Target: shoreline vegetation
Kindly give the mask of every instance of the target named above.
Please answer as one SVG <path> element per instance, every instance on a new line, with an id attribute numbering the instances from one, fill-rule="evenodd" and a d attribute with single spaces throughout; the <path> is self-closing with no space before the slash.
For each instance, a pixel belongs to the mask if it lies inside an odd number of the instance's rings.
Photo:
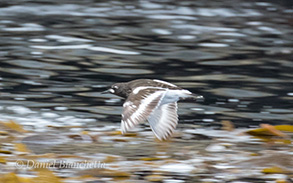
<path id="1" fill-rule="evenodd" d="M 151 132 L 144 129 L 122 135 L 120 131 L 90 131 L 86 130 L 73 133 L 75 126 L 58 127 L 50 126 L 52 132 L 40 133 L 27 130 L 15 121 L 0 121 L 0 158 L 1 170 L 0 183 L 20 182 L 27 183 L 31 182 L 52 183 L 79 181 L 87 182 L 101 180 L 114 181 L 138 181 L 143 180 L 151 182 L 162 182 L 166 180 L 177 180 L 205 182 L 206 180 L 239 181 L 249 179 L 256 181 L 264 181 L 289 182 L 293 175 L 292 152 L 293 125 L 277 125 L 261 124 L 259 128 L 249 129 L 235 129 L 231 121 L 222 121 L 222 129 L 214 130 L 209 129 L 200 131 L 190 130 L 181 131 L 184 125 L 167 141 L 161 142 L 153 138 Z M 216 177 L 221 174 L 226 176 Z"/>

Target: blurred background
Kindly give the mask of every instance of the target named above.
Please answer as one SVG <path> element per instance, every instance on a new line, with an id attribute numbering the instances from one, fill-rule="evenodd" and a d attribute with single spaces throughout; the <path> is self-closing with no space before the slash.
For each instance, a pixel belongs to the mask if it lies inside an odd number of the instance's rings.
<path id="1" fill-rule="evenodd" d="M 144 151 L 145 144 L 156 154 L 158 150 L 154 146 L 153 136 L 147 124 L 142 126 L 137 131 L 139 137 L 126 137 L 113 135 L 112 131 L 119 130 L 123 100 L 116 96 L 99 94 L 114 83 L 128 81 L 141 78 L 153 78 L 167 81 L 206 97 L 203 103 L 179 103 L 179 130 L 182 134 L 175 138 L 174 147 L 169 157 L 173 157 L 177 147 L 191 147 L 195 150 L 204 149 L 201 144 L 194 146 L 200 138 L 209 139 L 211 134 L 217 135 L 224 123 L 240 129 L 257 128 L 262 122 L 273 125 L 292 124 L 293 114 L 293 76 L 292 69 L 293 35 L 292 1 L 265 0 L 260 1 L 244 0 L 224 0 L 220 1 L 188 0 L 177 1 L 169 0 L 112 1 L 84 0 L 25 0 L 11 1 L 1 0 L 0 5 L 0 65 L 0 120 L 7 129 L 7 121 L 12 120 L 13 133 L 3 127 L 0 130 L 7 131 L 21 142 L 26 142 L 29 153 L 111 153 L 116 152 L 116 156 L 131 157 L 152 156 Z M 15 141 L 2 141 L 2 149 L 10 150 L 15 158 Z M 187 171 L 189 176 L 173 180 L 192 182 L 196 180 L 190 178 L 191 173 Z M 97 140 L 103 147 L 97 145 L 88 133 L 102 137 Z M 115 149 L 116 145 L 126 148 L 124 144 L 137 144 L 130 149 Z M 78 147 L 65 146 L 77 139 L 81 142 Z M 15 131 L 15 125 L 21 125 L 24 130 L 30 134 Z M 63 147 L 47 149 L 48 144 L 59 145 Z M 186 138 L 190 144 L 184 144 L 184 133 L 191 133 Z M 10 169 L 3 165 L 3 172 L 10 172 Z M 85 141 L 91 146 L 80 148 Z M 138 178 L 126 178 L 138 183 Z M 151 173 L 140 173 L 142 177 Z M 233 139 L 235 134 L 230 134 L 229 138 Z M 41 141 L 49 143 L 40 146 Z M 188 148 L 184 154 L 192 152 Z M 69 176 L 77 175 L 71 171 Z M 218 179 L 225 180 L 225 176 Z M 138 144 L 144 144 L 141 148 Z"/>

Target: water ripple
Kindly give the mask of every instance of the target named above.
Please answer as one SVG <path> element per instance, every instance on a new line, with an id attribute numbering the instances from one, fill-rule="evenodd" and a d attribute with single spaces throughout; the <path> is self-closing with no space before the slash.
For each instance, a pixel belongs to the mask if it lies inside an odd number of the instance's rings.
<path id="1" fill-rule="evenodd" d="M 115 49 L 111 48 L 99 47 L 88 47 L 87 49 L 94 51 L 97 51 L 111 53 L 119 54 L 128 55 L 139 55 L 140 53 L 138 52 L 130 51 Z"/>

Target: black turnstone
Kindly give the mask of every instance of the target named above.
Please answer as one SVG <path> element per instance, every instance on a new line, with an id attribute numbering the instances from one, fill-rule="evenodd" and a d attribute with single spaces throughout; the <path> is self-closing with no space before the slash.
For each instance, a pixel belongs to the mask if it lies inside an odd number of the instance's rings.
<path id="1" fill-rule="evenodd" d="M 178 122 L 177 107 L 177 101 L 181 99 L 203 99 L 202 96 L 193 94 L 189 91 L 181 88 L 173 84 L 163 81 L 155 79 L 139 79 L 128 82 L 113 84 L 110 89 L 109 89 L 102 93 L 111 93 L 127 99 L 123 105 L 123 110 L 121 124 L 121 129 L 123 133 L 133 128 L 138 124 L 146 121 L 147 120 L 149 121 L 151 129 L 159 140 L 164 140 L 171 136 L 172 133 L 176 127 Z"/>

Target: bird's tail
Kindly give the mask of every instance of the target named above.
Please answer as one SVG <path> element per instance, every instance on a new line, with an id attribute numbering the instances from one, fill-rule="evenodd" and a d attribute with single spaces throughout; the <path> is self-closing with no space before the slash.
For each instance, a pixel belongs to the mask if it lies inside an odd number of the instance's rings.
<path id="1" fill-rule="evenodd" d="M 192 94 L 190 94 L 184 98 L 182 99 L 185 100 L 193 100 L 200 101 L 198 102 L 204 101 L 204 97 L 201 95 L 199 95 L 191 93 Z"/>

